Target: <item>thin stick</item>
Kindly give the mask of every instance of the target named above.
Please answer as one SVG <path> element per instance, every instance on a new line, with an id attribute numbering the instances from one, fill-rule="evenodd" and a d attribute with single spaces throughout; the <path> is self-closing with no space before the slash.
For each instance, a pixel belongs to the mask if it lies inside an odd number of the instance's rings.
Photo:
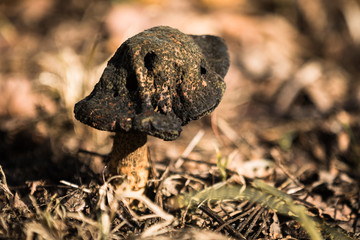
<path id="1" fill-rule="evenodd" d="M 201 210 L 209 216 L 214 220 L 217 222 L 227 230 L 230 235 L 239 239 L 245 240 L 246 239 L 241 233 L 236 231 L 234 228 L 229 225 L 226 224 L 224 220 L 223 220 L 217 215 L 209 208 L 207 206 L 201 205 L 199 207 L 200 211 Z"/>
<path id="2" fill-rule="evenodd" d="M 170 168 L 171 166 L 180 167 L 182 164 L 184 160 L 182 160 L 182 158 L 186 158 L 191 152 L 201 139 L 203 136 L 205 132 L 203 130 L 199 130 L 198 132 L 191 141 L 188 145 L 184 151 L 178 159 L 174 161 L 171 161 L 170 163 L 165 170 L 160 178 L 159 185 L 157 189 L 156 195 L 155 197 L 156 203 L 157 203 L 161 206 L 159 207 L 163 207 L 163 205 L 161 197 L 161 191 L 163 184 L 163 180 L 167 177 L 170 172 Z M 175 165 L 179 165 L 180 166 L 175 166 Z"/>
<path id="3" fill-rule="evenodd" d="M 265 210 L 264 208 L 260 208 L 260 209 L 256 214 L 254 218 L 247 228 L 246 233 L 245 231 L 244 237 L 246 237 L 247 238 L 250 233 L 253 229 L 254 227 L 261 215 Z M 249 216 L 249 218 L 251 217 L 253 216 Z M 256 212 L 255 210 L 254 213 Z"/>
<path id="4" fill-rule="evenodd" d="M 90 189 L 82 188 L 79 186 L 73 183 L 67 182 L 69 181 L 61 180 L 60 179 L 60 183 L 61 183 L 68 186 L 75 188 L 80 189 L 84 192 L 89 193 L 91 193 L 91 190 Z"/>
<path id="5" fill-rule="evenodd" d="M 180 158 L 177 159 L 174 164 L 175 168 L 180 168 L 184 161 L 183 158 L 187 158 L 191 152 L 192 152 L 195 147 L 199 142 L 204 135 L 205 134 L 204 130 L 200 129 L 190 142 L 184 151 L 181 155 Z"/>
<path id="6" fill-rule="evenodd" d="M 172 224 L 176 224 L 176 221 L 173 215 L 167 213 L 160 207 L 154 203 L 149 199 L 140 193 L 139 192 L 131 191 L 125 191 L 127 192 L 116 193 L 119 198 L 132 198 L 136 199 L 146 205 L 154 214 L 151 214 L 147 216 L 138 217 L 138 219 L 143 219 L 159 217 L 163 219 L 164 219 L 164 221 L 154 225 L 145 230 L 142 234 L 143 238 L 147 237 L 154 236 L 167 232 L 166 228 Z"/>
<path id="7" fill-rule="evenodd" d="M 13 193 L 9 190 L 7 183 L 6 177 L 1 165 L 0 166 L 0 171 L 1 177 L 0 188 L 4 191 L 6 195 L 10 195 L 11 199 L 12 198 L 14 197 Z M 6 197 L 9 198 L 9 196 Z"/>

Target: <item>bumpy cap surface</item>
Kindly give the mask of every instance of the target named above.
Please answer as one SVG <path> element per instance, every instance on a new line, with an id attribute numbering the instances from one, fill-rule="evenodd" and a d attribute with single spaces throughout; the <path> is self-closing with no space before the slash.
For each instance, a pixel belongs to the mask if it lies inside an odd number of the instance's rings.
<path id="1" fill-rule="evenodd" d="M 215 36 L 205 35 L 198 36 L 185 34 L 170 27 L 161 26 L 149 29 L 130 38 L 123 43 L 109 61 L 99 81 L 90 95 L 76 104 L 74 110 L 76 119 L 97 129 L 108 131 L 128 131 L 133 130 L 147 133 L 165 140 L 174 140 L 179 136 L 183 126 L 192 120 L 198 119 L 212 111 L 219 103 L 225 90 L 224 78 L 229 66 L 229 58 L 226 46 L 222 39 Z"/>

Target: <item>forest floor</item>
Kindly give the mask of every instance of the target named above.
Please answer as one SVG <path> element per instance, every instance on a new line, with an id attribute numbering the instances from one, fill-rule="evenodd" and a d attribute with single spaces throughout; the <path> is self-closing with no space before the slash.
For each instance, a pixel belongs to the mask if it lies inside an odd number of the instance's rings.
<path id="1" fill-rule="evenodd" d="M 356 0 L 334 0 L 290 1 L 216 0 L 176 1 L 154 0 L 139 1 L 53 0 L 4 0 L 0 4 L 0 239 L 360 239 L 360 28 L 360 3 Z M 145 195 L 134 192 L 114 190 L 106 174 L 107 158 L 112 146 L 113 134 L 92 129 L 75 120 L 73 113 L 74 104 L 89 94 L 100 77 L 109 59 L 123 41 L 145 29 L 160 25 L 168 25 L 190 34 L 210 34 L 222 37 L 228 45 L 231 64 L 225 79 L 227 86 L 222 102 L 212 114 L 187 125 L 177 140 L 166 142 L 150 136 L 148 144 L 151 159 L 152 174 Z"/>

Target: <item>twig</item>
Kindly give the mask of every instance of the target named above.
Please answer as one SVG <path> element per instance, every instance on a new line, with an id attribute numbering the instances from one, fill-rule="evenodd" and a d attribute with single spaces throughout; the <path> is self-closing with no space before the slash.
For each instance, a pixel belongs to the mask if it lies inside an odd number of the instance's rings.
<path id="1" fill-rule="evenodd" d="M 241 142 L 243 143 L 251 149 L 255 149 L 254 148 L 244 137 L 239 136 L 235 130 L 223 119 L 221 118 L 217 118 L 217 125 L 222 133 L 237 147 L 240 147 L 239 142 Z"/>
<path id="2" fill-rule="evenodd" d="M 204 135 L 206 133 L 202 129 L 198 131 L 196 135 L 195 135 L 179 158 L 174 162 L 174 167 L 176 168 L 180 168 L 184 161 L 183 162 L 183 158 L 184 158 L 188 157 L 191 152 L 192 152 L 195 147 L 199 142 Z"/>
<path id="3" fill-rule="evenodd" d="M 163 205 L 161 195 L 161 190 L 163 186 L 164 179 L 167 177 L 170 172 L 170 169 L 172 166 L 179 165 L 181 166 L 183 162 L 182 158 L 186 158 L 190 154 L 193 149 L 204 135 L 204 131 L 203 130 L 199 130 L 192 140 L 178 159 L 174 160 L 172 160 L 165 170 L 160 178 L 159 185 L 156 192 L 155 201 L 161 206 L 159 207 L 163 207 Z"/>
<path id="4" fill-rule="evenodd" d="M 242 222 L 240 226 L 238 228 L 239 231 L 242 231 L 244 228 L 254 216 L 261 208 L 261 206 L 259 205 L 257 206 L 253 209 L 252 210 L 251 215 L 250 213 L 249 217 L 246 218 L 244 222 Z"/>
<path id="5" fill-rule="evenodd" d="M 254 204 L 255 203 L 250 203 L 250 208 L 251 209 L 241 211 L 243 213 L 238 216 L 232 219 L 227 221 L 228 222 L 224 222 L 224 224 L 220 225 L 215 231 L 217 232 L 221 230 L 221 229 L 226 227 L 232 223 L 242 218 L 250 213 L 253 209 L 252 210 L 251 208 Z M 246 202 L 248 203 L 247 200 Z"/>
<path id="6" fill-rule="evenodd" d="M 0 215 L 0 224 L 2 228 L 5 232 L 5 234 L 8 234 L 9 232 L 9 228 L 7 223 L 3 217 L 3 216 Z"/>
<path id="7" fill-rule="evenodd" d="M 67 218 L 74 219 L 90 225 L 91 226 L 98 227 L 98 222 L 93 220 L 93 219 L 87 217 L 81 212 L 67 212 L 66 215 Z"/>
<path id="8" fill-rule="evenodd" d="M 132 191 L 126 191 L 116 195 L 119 196 L 122 198 L 133 198 L 144 203 L 156 216 L 161 218 L 167 221 L 173 221 L 174 219 L 174 217 L 170 214 L 169 214 L 164 211 L 158 206 L 155 204 L 149 199 L 143 195 L 138 192 Z"/>
<path id="9" fill-rule="evenodd" d="M 129 210 L 129 208 L 125 205 L 123 201 L 118 201 L 120 206 L 123 210 L 123 214 L 125 218 L 124 218 L 128 224 L 132 227 L 136 227 L 134 228 L 140 229 L 140 225 L 138 221 L 133 216 Z M 121 218 L 123 218 L 120 213 L 118 213 Z"/>
<path id="10" fill-rule="evenodd" d="M 91 190 L 89 189 L 80 187 L 77 185 L 64 180 L 60 180 L 60 184 L 61 183 L 68 186 L 79 189 L 86 193 L 91 193 Z"/>
<path id="11" fill-rule="evenodd" d="M 257 208 L 254 212 L 254 215 L 257 211 L 257 213 L 247 229 L 244 235 L 244 237 L 246 237 L 247 238 L 249 234 L 255 225 L 261 215 L 265 210 L 264 208 L 261 208 L 261 206 L 257 206 Z M 253 213 L 249 218 L 249 219 L 253 217 Z"/>
<path id="12" fill-rule="evenodd" d="M 298 186 L 302 188 L 302 189 L 306 189 L 305 185 L 301 183 L 298 179 L 298 178 L 288 171 L 286 167 L 283 164 L 283 160 L 278 149 L 272 149 L 270 153 L 274 160 L 275 160 L 275 164 L 281 169 L 286 176 Z M 280 189 L 284 189 L 288 183 L 288 181 L 285 181 L 280 188 Z M 306 169 L 307 168 L 303 168 L 301 172 L 301 173 L 305 171 Z M 300 175 L 299 173 L 298 175 Z"/>
<path id="13" fill-rule="evenodd" d="M 14 197 L 13 193 L 9 190 L 7 183 L 6 177 L 1 165 L 0 166 L 0 170 L 1 178 L 0 187 L 5 193 L 7 198 L 9 198 L 9 195 L 12 199 Z"/>
<path id="14" fill-rule="evenodd" d="M 228 232 L 231 236 L 237 238 L 237 239 L 246 240 L 246 239 L 241 233 L 236 231 L 234 228 L 229 225 L 226 225 L 224 221 L 209 208 L 208 207 L 204 205 L 200 205 L 199 208 L 201 210 L 209 216 L 214 220 L 224 227 Z"/>
<path id="15" fill-rule="evenodd" d="M 139 192 L 131 191 L 128 191 L 124 192 L 116 192 L 116 196 L 121 199 L 124 198 L 132 198 L 136 199 L 146 205 L 154 214 L 148 215 L 149 216 L 138 217 L 139 219 L 143 219 L 159 217 L 163 219 L 164 219 L 164 221 L 154 225 L 145 230 L 142 234 L 143 238 L 147 237 L 154 236 L 161 234 L 167 231 L 165 228 L 174 223 L 176 224 L 175 217 L 170 214 L 166 213 L 165 211 L 155 204 L 149 199 L 140 193 Z"/>
<path id="16" fill-rule="evenodd" d="M 263 213 L 261 216 L 262 218 L 262 222 L 261 227 L 252 238 L 253 240 L 258 239 L 258 237 L 263 231 L 263 230 L 267 229 L 268 225 L 267 223 L 267 219 L 269 214 L 269 212 L 267 209 L 264 215 Z"/>
<path id="17" fill-rule="evenodd" d="M 5 174 L 1 165 L 0 164 L 0 168 L 1 180 L 5 186 L 6 184 L 7 186 L 7 182 Z"/>

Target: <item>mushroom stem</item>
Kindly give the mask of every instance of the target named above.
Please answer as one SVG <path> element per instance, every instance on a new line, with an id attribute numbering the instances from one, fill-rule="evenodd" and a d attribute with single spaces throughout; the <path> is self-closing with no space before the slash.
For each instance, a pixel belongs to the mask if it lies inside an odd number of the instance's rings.
<path id="1" fill-rule="evenodd" d="M 114 143 L 112 151 L 110 155 L 109 170 L 112 175 L 121 175 L 127 183 L 127 187 L 132 190 L 144 190 L 147 182 L 148 176 L 148 155 L 146 141 L 147 143 L 147 134 L 145 133 L 134 131 L 128 132 L 116 132 L 114 139 Z"/>

